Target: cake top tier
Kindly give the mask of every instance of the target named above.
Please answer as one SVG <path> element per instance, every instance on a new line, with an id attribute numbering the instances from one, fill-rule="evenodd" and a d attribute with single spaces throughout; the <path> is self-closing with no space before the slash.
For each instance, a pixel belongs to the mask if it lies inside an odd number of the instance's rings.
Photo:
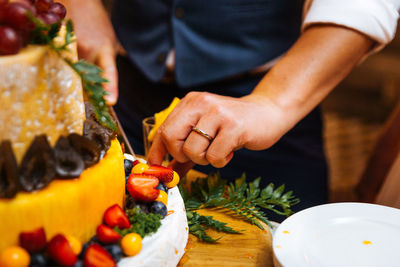
<path id="1" fill-rule="evenodd" d="M 17 161 L 20 161 L 35 136 L 46 134 L 52 146 L 61 135 L 67 135 L 74 132 L 82 135 L 85 116 L 81 81 L 78 75 L 56 53 L 46 46 L 28 46 L 15 55 L 0 57 L 0 124 L 4 128 L 0 133 L 0 140 L 11 140 Z"/>

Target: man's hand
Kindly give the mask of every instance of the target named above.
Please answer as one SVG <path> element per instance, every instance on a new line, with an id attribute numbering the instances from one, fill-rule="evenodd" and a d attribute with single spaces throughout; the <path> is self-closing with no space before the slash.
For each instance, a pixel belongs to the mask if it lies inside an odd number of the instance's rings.
<path id="1" fill-rule="evenodd" d="M 159 129 L 149 154 L 149 162 L 160 164 L 165 153 L 169 152 L 178 163 L 192 162 L 202 165 L 211 164 L 216 167 L 223 167 L 232 159 L 234 151 L 244 147 L 249 149 L 256 150 L 266 149 L 276 142 L 288 129 L 286 125 L 282 120 L 283 114 L 274 104 L 267 99 L 255 98 L 248 96 L 241 98 L 226 97 L 204 92 L 191 92 L 184 97 Z M 212 141 L 192 130 L 193 126 L 213 137 Z"/>
<path id="2" fill-rule="evenodd" d="M 253 150 L 267 149 L 272 145 L 321 102 L 324 97 L 341 81 L 370 49 L 373 41 L 366 36 L 353 30 L 338 26 L 326 25 L 318 25 L 308 28 L 289 51 L 259 83 L 250 95 L 238 99 L 206 93 L 193 92 L 185 96 L 159 129 L 149 153 L 149 162 L 156 164 L 160 164 L 165 153 L 169 152 L 178 163 L 184 163 L 187 167 L 191 161 L 198 164 L 211 164 L 216 167 L 223 167 L 231 160 L 234 151 L 243 147 Z M 192 131 L 192 127 L 197 127 L 215 139 L 211 141 L 197 133 Z"/>
<path id="3" fill-rule="evenodd" d="M 118 76 L 115 59 L 117 51 L 118 43 L 111 23 L 109 17 L 100 0 L 60 0 L 67 7 L 67 18 L 71 18 L 74 24 L 74 29 L 78 42 L 78 52 L 80 57 L 96 64 L 104 70 L 103 76 L 109 81 L 105 86 L 105 90 L 110 94 L 106 98 L 108 104 L 113 105 L 117 102 L 118 94 Z"/>

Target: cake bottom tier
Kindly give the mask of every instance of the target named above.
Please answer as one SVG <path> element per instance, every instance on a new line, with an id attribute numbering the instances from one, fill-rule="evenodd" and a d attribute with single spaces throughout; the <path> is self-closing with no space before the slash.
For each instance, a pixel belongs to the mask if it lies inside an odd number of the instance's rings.
<path id="1" fill-rule="evenodd" d="M 97 164 L 83 171 L 80 177 L 76 179 L 64 180 L 54 180 L 45 188 L 39 191 L 30 193 L 24 192 L 18 193 L 14 199 L 0 199 L 0 251 L 12 245 L 18 244 L 18 237 L 20 232 L 25 231 L 30 231 L 43 226 L 48 240 L 56 234 L 61 233 L 74 236 L 84 242 L 88 241 L 95 233 L 97 226 L 101 224 L 104 211 L 113 204 L 119 204 L 122 208 L 125 192 L 125 179 L 123 157 L 122 151 L 118 141 L 113 139 L 111 146 L 102 160 Z"/>
<path id="2" fill-rule="evenodd" d="M 156 233 L 146 236 L 143 240 L 142 245 L 142 249 L 138 255 L 131 257 L 126 257 L 118 262 L 118 267 L 130 267 L 134 266 L 149 267 L 159 266 L 166 267 L 175 267 L 177 265 L 184 254 L 188 238 L 188 225 L 184 203 L 179 191 L 178 187 L 170 188 L 168 195 L 168 214 L 161 222 L 161 226 Z"/>

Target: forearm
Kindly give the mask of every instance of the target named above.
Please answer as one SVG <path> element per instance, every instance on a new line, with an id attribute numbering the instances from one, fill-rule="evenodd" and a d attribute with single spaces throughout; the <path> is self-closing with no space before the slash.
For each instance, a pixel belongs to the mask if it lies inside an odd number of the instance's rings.
<path id="1" fill-rule="evenodd" d="M 250 96 L 246 97 L 258 101 L 263 101 L 267 100 L 281 110 L 282 131 L 287 131 L 291 128 L 323 100 L 331 91 L 353 68 L 367 52 L 372 45 L 373 41 L 364 35 L 352 30 L 337 26 L 319 25 L 308 28 L 288 52 L 261 81 Z"/>

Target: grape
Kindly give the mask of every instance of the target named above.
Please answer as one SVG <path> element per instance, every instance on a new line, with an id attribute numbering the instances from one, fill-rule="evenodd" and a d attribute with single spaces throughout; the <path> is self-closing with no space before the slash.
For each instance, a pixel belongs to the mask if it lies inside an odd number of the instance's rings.
<path id="1" fill-rule="evenodd" d="M 15 54 L 20 50 L 22 46 L 22 42 L 20 37 L 14 29 L 10 27 L 4 26 L 0 26 L 0 55 L 4 55 Z"/>
<path id="2" fill-rule="evenodd" d="M 53 0 L 36 0 L 35 3 L 36 8 L 39 14 L 40 13 L 44 13 L 48 12 L 48 11 L 50 7 L 53 3 Z"/>
<path id="3" fill-rule="evenodd" d="M 8 0 L 0 0 L 0 23 L 3 23 L 4 21 L 5 14 L 5 10 L 7 9 Z"/>
<path id="4" fill-rule="evenodd" d="M 60 19 L 64 19 L 66 14 L 66 9 L 62 4 L 58 3 L 53 3 L 50 7 L 48 11 L 50 13 L 52 13 L 58 16 Z"/>
<path id="5" fill-rule="evenodd" d="M 35 11 L 34 7 L 33 7 L 21 2 L 12 2 L 14 3 L 10 3 L 4 11 L 5 15 L 4 16 L 4 21 L 7 25 L 11 26 L 17 30 L 27 28 L 31 28 L 33 25 L 30 19 L 28 18 L 27 13 L 29 10 L 34 15 Z"/>
<path id="6" fill-rule="evenodd" d="M 58 16 L 52 13 L 43 13 L 39 15 L 38 18 L 44 22 L 46 24 L 52 24 L 57 22 L 61 19 Z"/>

